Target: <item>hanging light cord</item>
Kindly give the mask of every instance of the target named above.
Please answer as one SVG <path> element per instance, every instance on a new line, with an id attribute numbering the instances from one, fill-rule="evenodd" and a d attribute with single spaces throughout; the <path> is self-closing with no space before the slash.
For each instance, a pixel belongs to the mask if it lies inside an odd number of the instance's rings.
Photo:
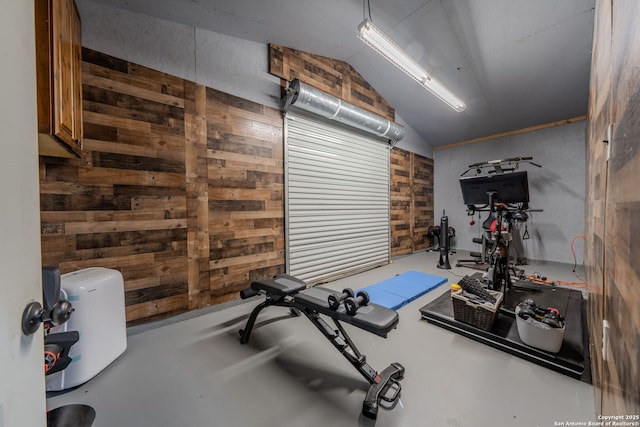
<path id="1" fill-rule="evenodd" d="M 363 15 L 364 19 L 366 19 L 368 14 L 369 19 L 372 23 L 373 22 L 371 14 L 370 0 L 363 0 Z"/>

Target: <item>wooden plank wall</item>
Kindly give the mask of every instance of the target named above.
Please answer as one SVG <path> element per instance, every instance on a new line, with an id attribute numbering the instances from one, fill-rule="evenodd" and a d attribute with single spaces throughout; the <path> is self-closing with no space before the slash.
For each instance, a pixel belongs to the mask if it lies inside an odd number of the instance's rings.
<path id="1" fill-rule="evenodd" d="M 605 228 L 605 317 L 610 323 L 609 341 L 612 357 L 607 357 L 604 368 L 603 410 L 613 414 L 640 414 L 640 313 L 638 306 L 640 298 L 640 189 L 637 184 L 640 173 L 640 154 L 638 150 L 640 138 L 640 116 L 638 108 L 640 101 L 640 31 L 638 24 L 640 17 L 640 3 L 634 0 L 614 1 L 613 5 L 612 34 L 612 67 L 611 102 L 613 127 L 606 197 Z"/>
<path id="2" fill-rule="evenodd" d="M 85 50 L 83 54 L 84 142 L 86 156 L 84 160 L 40 157 L 42 252 L 42 265 L 58 265 L 63 273 L 89 267 L 116 268 L 122 272 L 126 285 L 126 313 L 129 321 L 182 312 L 188 310 L 187 243 L 187 196 L 185 186 L 184 85 L 182 80 L 116 59 Z"/>
<path id="3" fill-rule="evenodd" d="M 427 158 L 411 152 L 412 200 L 412 204 L 411 221 L 413 229 L 412 238 L 412 251 L 416 251 L 425 249 L 433 245 L 433 241 L 426 237 L 429 226 L 435 225 L 434 210 L 434 200 L 433 195 L 434 183 L 433 176 L 434 166 L 433 159 Z"/>
<path id="4" fill-rule="evenodd" d="M 601 398 L 599 385 L 603 382 L 602 337 L 603 331 L 602 322 L 604 318 L 603 308 L 604 300 L 604 234 L 605 200 L 607 177 L 606 146 L 601 142 L 606 138 L 607 128 L 611 120 L 610 94 L 611 82 L 610 68 L 611 60 L 611 8 L 609 2 L 598 2 L 596 12 L 589 99 L 587 151 L 587 199 L 585 205 L 585 233 L 586 237 L 584 262 L 586 278 L 590 295 L 588 301 L 588 317 L 590 336 L 590 353 L 592 364 L 592 379 L 594 384 L 596 413 L 601 413 Z"/>
<path id="5" fill-rule="evenodd" d="M 392 256 L 407 254 L 430 247 L 433 243 L 426 236 L 429 225 L 434 225 L 433 198 L 433 160 L 395 147 L 391 152 L 391 252 Z"/>
<path id="6" fill-rule="evenodd" d="M 280 111 L 88 49 L 83 49 L 84 124 L 86 156 L 82 159 L 40 158 L 42 264 L 59 266 L 64 273 L 88 267 L 101 266 L 120 270 L 124 275 L 127 321 L 129 326 L 163 318 L 237 298 L 238 292 L 252 280 L 284 272 L 283 121 Z M 426 225 L 434 221 L 424 218 L 432 208 L 432 160 L 404 152 L 398 156 L 407 160 L 393 166 L 395 176 L 403 178 L 404 205 L 410 209 L 395 213 L 393 241 L 401 243 L 401 248 L 392 248 L 393 254 L 406 253 L 421 248 Z"/>
<path id="7" fill-rule="evenodd" d="M 237 292 L 244 288 L 250 281 L 284 272 L 284 187 L 283 118 L 279 111 L 208 88 L 206 93 L 207 111 L 207 142 L 210 255 L 209 267 L 213 304 L 238 297 Z"/>
<path id="8" fill-rule="evenodd" d="M 640 73 L 637 66 L 640 61 L 640 30 L 637 25 L 640 14 L 640 4 L 633 0 L 601 1 L 597 3 L 590 95 L 588 147 L 588 164 L 587 237 L 590 241 L 585 251 L 587 282 L 593 291 L 589 307 L 590 333 L 595 349 L 592 353 L 597 412 L 606 415 L 631 415 L 640 413 L 640 312 L 637 308 L 640 297 L 640 265 L 640 189 L 637 184 L 640 167 L 640 156 L 637 149 L 640 138 L 640 115 L 637 107 L 640 103 Z M 602 318 L 609 322 L 607 353 L 606 361 L 599 353 L 602 340 Z M 607 139 L 607 126 L 612 123 L 610 146 L 610 160 L 606 162 L 606 148 L 602 141 Z"/>
<path id="9" fill-rule="evenodd" d="M 395 256 L 412 253 L 413 251 L 413 224 L 411 220 L 413 211 L 412 192 L 411 153 L 397 148 L 393 148 L 390 153 L 391 207 L 390 216 L 391 222 L 390 226 L 391 230 L 391 255 Z"/>
<path id="10" fill-rule="evenodd" d="M 287 81 L 291 81 L 297 78 L 302 82 L 317 88 L 359 107 L 379 115 L 391 121 L 395 121 L 395 111 L 362 77 L 355 69 L 345 62 L 297 50 L 274 44 L 270 44 L 270 73 Z"/>
<path id="11" fill-rule="evenodd" d="M 214 91 L 187 81 L 90 50 L 83 49 L 84 122 L 86 155 L 83 160 L 40 157 L 42 246 L 43 265 L 58 265 L 63 273 L 93 266 L 101 266 L 121 270 L 125 280 L 127 322 L 131 325 L 165 317 L 237 297 L 237 291 L 254 278 L 284 271 L 282 179 L 282 119 L 278 111 Z"/>

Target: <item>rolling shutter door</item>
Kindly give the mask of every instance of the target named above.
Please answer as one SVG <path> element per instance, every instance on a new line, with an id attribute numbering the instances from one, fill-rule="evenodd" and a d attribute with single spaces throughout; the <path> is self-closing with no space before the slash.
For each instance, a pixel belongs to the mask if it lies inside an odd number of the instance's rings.
<path id="1" fill-rule="evenodd" d="M 387 141 L 369 134 L 328 121 L 311 117 L 290 111 L 285 118 L 285 136 L 286 184 L 285 189 L 287 256 L 287 272 L 313 284 L 354 272 L 369 269 L 389 262 L 390 245 L 389 146 Z"/>

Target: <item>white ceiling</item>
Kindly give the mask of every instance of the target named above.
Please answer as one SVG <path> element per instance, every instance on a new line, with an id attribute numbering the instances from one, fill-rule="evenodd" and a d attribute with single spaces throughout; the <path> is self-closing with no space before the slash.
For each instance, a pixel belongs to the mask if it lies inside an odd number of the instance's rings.
<path id="1" fill-rule="evenodd" d="M 587 106 L 595 0 L 369 0 L 372 20 L 437 78 L 467 103 L 467 111 L 457 113 L 438 100 L 363 44 L 356 36 L 356 28 L 363 19 L 365 8 L 361 0 L 97 0 L 101 3 L 236 37 L 263 43 L 273 43 L 349 62 L 395 109 L 397 113 L 431 145 L 436 146 L 575 117 L 586 114 Z"/>

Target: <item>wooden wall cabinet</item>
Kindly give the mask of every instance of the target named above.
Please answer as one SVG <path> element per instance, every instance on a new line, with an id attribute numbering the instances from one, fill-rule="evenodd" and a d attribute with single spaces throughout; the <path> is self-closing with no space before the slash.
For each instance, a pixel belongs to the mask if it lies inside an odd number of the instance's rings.
<path id="1" fill-rule="evenodd" d="M 74 0 L 35 0 L 37 86 L 38 112 L 39 154 L 62 157 L 82 157 L 82 99 L 81 28 L 79 15 Z"/>

